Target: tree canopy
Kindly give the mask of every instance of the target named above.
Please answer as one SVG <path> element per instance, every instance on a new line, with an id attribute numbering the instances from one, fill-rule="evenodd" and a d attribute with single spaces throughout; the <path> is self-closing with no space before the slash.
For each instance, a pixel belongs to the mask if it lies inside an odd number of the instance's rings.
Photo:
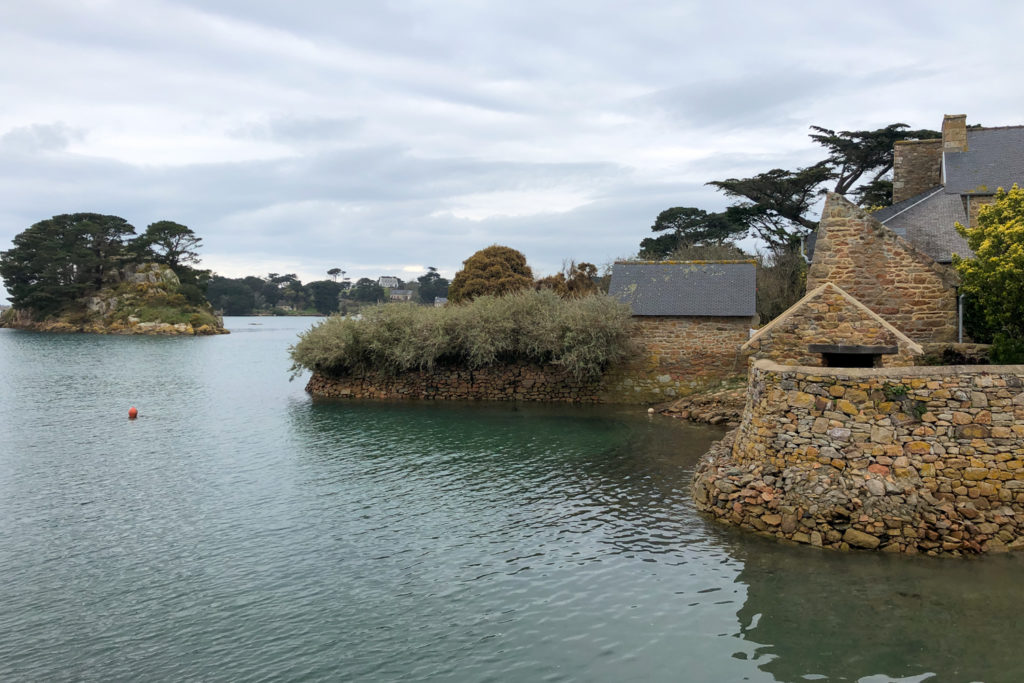
<path id="1" fill-rule="evenodd" d="M 483 295 L 499 295 L 530 288 L 534 285 L 533 274 L 522 253 L 507 246 L 492 245 L 473 254 L 463 264 L 464 268 L 456 273 L 449 288 L 449 299 L 454 303 L 468 301 Z"/>
<path id="2" fill-rule="evenodd" d="M 980 208 L 976 227 L 968 228 L 958 223 L 957 230 L 967 241 L 975 257 L 967 260 L 954 254 L 953 262 L 961 278 L 961 291 L 973 300 L 990 332 L 996 336 L 995 360 L 1002 362 L 1024 362 L 1024 283 L 1024 191 L 1015 184 L 1009 191 L 999 188 L 993 204 Z M 998 358 L 1000 347 L 1015 346 L 1014 358 Z"/>
<path id="3" fill-rule="evenodd" d="M 436 298 L 442 297 L 447 297 L 450 284 L 448 280 L 440 276 L 436 267 L 430 266 L 425 274 L 417 278 L 419 285 L 419 296 L 421 301 L 428 304 L 433 303 Z"/>
<path id="4" fill-rule="evenodd" d="M 199 262 L 198 249 L 203 241 L 190 228 L 176 222 L 163 220 L 150 224 L 144 233 L 135 240 L 136 249 L 140 252 L 142 260 L 164 263 L 176 271 L 183 265 L 192 265 Z"/>
<path id="5" fill-rule="evenodd" d="M 111 272 L 131 260 L 127 239 L 136 230 L 121 217 L 90 213 L 62 214 L 37 223 L 14 237 L 12 249 L 0 252 L 0 273 L 15 308 L 32 310 L 44 316 L 56 313 L 71 303 L 99 289 Z"/>
<path id="6" fill-rule="evenodd" d="M 677 249 L 694 246 L 720 245 L 725 242 L 745 236 L 748 230 L 745 212 L 737 207 L 730 207 L 724 212 L 710 213 L 695 207 L 673 207 L 660 212 L 651 228 L 652 232 L 666 233 L 654 238 L 645 238 L 640 244 L 642 258 L 663 258 Z"/>

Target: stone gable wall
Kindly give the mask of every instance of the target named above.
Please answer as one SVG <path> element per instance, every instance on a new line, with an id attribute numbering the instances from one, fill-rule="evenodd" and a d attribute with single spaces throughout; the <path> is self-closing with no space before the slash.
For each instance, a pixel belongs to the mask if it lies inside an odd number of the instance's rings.
<path id="1" fill-rule="evenodd" d="M 415 372 L 392 376 L 371 372 L 335 378 L 314 373 L 306 388 L 312 395 L 340 398 L 455 400 L 486 400 L 563 401 L 581 403 L 619 403 L 646 404 L 662 402 L 693 393 L 745 372 L 745 365 L 739 354 L 739 347 L 749 336 L 751 319 L 731 317 L 652 317 L 634 317 L 633 339 L 637 346 L 637 359 L 622 367 L 612 368 L 599 380 L 578 382 L 557 367 L 515 364 L 471 370 L 460 368 L 439 368 L 429 372 Z"/>
<path id="2" fill-rule="evenodd" d="M 761 360 L 752 367 L 744 419 L 730 441 L 719 445 L 698 468 L 693 489 L 698 507 L 724 521 L 803 543 L 845 549 L 857 547 L 907 553 L 966 554 L 1024 548 L 1024 366 L 955 366 L 871 369 L 832 369 L 784 366 Z"/>
<path id="3" fill-rule="evenodd" d="M 807 348 L 812 344 L 830 344 L 884 346 L 896 346 L 899 350 L 898 354 L 884 355 L 880 359 L 883 366 L 914 366 L 915 354 L 908 344 L 890 329 L 881 324 L 878 319 L 854 304 L 834 287 L 825 287 L 819 295 L 801 304 L 772 323 L 772 328 L 749 342 L 747 348 L 750 360 L 769 359 L 781 364 L 815 366 L 822 366 L 822 354 L 812 353 Z"/>
<path id="4" fill-rule="evenodd" d="M 923 343 L 955 341 L 957 333 L 956 273 L 951 268 L 938 263 L 914 248 L 875 219 L 840 196 L 829 193 L 824 209 L 813 261 L 807 275 L 807 289 L 811 290 L 827 282 L 833 282 L 916 342 Z"/>
<path id="5" fill-rule="evenodd" d="M 943 143 L 941 139 L 914 141 L 897 141 L 894 146 L 893 183 L 893 204 L 922 193 L 941 184 L 941 164 Z"/>

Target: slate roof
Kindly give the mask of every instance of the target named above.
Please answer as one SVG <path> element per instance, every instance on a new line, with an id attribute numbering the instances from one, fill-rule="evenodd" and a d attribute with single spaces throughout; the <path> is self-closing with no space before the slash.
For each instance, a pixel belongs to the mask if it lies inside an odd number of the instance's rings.
<path id="1" fill-rule="evenodd" d="M 1014 183 L 1024 184 L 1024 126 L 974 129 L 967 129 L 968 152 L 945 152 L 943 160 L 945 189 L 947 193 L 964 194 L 994 194 L 999 187 L 1009 190 Z"/>
<path id="2" fill-rule="evenodd" d="M 610 296 L 630 305 L 634 315 L 653 316 L 717 316 L 750 317 L 756 312 L 756 267 L 754 262 L 618 262 L 614 264 L 609 289 Z"/>
<path id="3" fill-rule="evenodd" d="M 908 241 L 921 251 L 940 263 L 951 263 L 953 252 L 968 259 L 974 255 L 965 241 L 955 230 L 955 223 L 967 224 L 968 220 L 964 203 L 959 194 L 948 193 L 941 185 L 873 213 L 873 216 L 894 232 Z"/>

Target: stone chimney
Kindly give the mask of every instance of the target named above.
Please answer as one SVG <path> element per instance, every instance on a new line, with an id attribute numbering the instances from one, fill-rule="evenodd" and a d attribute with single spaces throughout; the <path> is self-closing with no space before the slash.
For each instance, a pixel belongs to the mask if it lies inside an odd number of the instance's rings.
<path id="1" fill-rule="evenodd" d="M 897 141 L 894 146 L 893 189 L 893 204 L 922 193 L 941 184 L 942 139 L 928 139 L 926 140 L 917 140 Z"/>
<path id="2" fill-rule="evenodd" d="M 966 115 L 960 114 L 958 115 L 945 115 L 942 124 L 942 144 L 943 152 L 964 152 L 968 151 L 966 120 Z"/>

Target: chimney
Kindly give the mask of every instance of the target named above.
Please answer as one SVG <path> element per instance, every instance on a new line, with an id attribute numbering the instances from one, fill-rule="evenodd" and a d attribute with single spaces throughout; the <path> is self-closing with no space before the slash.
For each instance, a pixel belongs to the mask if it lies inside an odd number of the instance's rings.
<path id="1" fill-rule="evenodd" d="M 968 151 L 966 122 L 966 115 L 961 114 L 959 115 L 945 115 L 942 124 L 942 140 L 943 152 L 964 152 Z"/>

